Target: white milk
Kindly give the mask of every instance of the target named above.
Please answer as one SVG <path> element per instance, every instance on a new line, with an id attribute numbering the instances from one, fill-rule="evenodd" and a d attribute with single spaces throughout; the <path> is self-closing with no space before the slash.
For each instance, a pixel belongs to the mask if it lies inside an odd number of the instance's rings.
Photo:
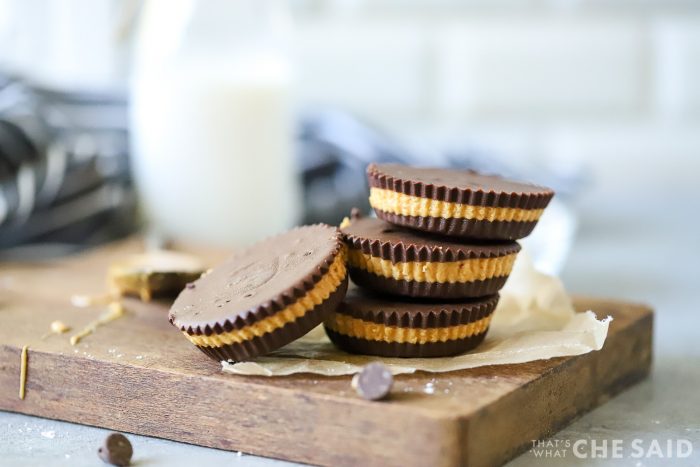
<path id="1" fill-rule="evenodd" d="M 191 15 L 189 3 L 180 3 L 182 9 L 173 11 L 173 3 L 160 3 L 163 8 L 167 6 L 171 23 L 163 24 L 164 12 L 159 12 L 160 20 L 151 22 L 158 27 L 146 31 L 137 69 L 132 84 L 131 121 L 134 174 L 143 209 L 152 230 L 170 237 L 224 246 L 238 246 L 251 243 L 294 225 L 299 220 L 300 192 L 294 164 L 290 67 L 284 57 L 260 46 L 234 50 L 217 45 L 227 40 L 216 42 L 218 50 L 205 45 L 178 44 L 187 17 Z"/>
<path id="2" fill-rule="evenodd" d="M 299 195 L 293 158 L 290 84 L 278 76 L 243 73 L 189 62 L 171 70 L 167 77 L 151 76 L 145 77 L 134 84 L 131 114 L 133 131 L 134 171 L 144 210 L 151 225 L 157 232 L 189 240 L 234 246 L 247 244 L 288 228 L 298 220 Z"/>

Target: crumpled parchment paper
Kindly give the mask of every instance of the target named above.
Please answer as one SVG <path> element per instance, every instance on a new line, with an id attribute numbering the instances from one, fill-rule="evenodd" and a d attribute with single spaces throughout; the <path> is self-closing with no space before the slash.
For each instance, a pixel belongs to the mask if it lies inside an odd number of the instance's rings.
<path id="1" fill-rule="evenodd" d="M 336 349 L 326 336 L 321 325 L 300 339 L 266 356 L 260 357 L 253 361 L 234 363 L 222 362 L 223 372 L 244 375 L 280 376 L 300 373 L 310 373 L 329 376 L 347 375 L 359 372 L 364 365 L 373 361 L 383 361 L 395 375 L 420 371 L 438 373 L 490 365 L 521 363 L 549 358 L 584 354 L 602 348 L 606 337 L 611 316 L 599 321 L 593 312 L 576 313 L 562 283 L 558 278 L 538 272 L 526 252 L 522 251 L 518 256 L 511 275 L 501 293 L 501 297 L 485 341 L 476 349 L 463 355 L 440 358 L 414 358 L 406 359 L 351 355 Z"/>

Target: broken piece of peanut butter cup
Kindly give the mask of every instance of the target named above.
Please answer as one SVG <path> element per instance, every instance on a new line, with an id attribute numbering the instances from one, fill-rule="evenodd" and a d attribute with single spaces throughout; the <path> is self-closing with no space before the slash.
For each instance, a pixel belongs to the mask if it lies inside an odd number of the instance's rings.
<path id="1" fill-rule="evenodd" d="M 124 295 L 137 296 L 143 301 L 149 301 L 153 298 L 174 297 L 190 282 L 196 280 L 205 270 L 204 264 L 197 258 L 188 254 L 163 250 L 131 255 L 111 265 L 108 271 L 108 283 L 111 294 L 118 296 Z"/>

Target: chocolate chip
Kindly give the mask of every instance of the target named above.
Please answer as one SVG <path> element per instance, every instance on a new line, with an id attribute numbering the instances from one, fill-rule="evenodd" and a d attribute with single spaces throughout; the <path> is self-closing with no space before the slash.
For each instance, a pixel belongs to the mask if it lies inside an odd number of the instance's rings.
<path id="1" fill-rule="evenodd" d="M 393 384 L 393 376 L 387 367 L 383 364 L 379 362 L 375 362 L 367 365 L 363 368 L 361 372 L 355 375 L 352 380 L 352 386 L 361 397 L 370 400 L 379 400 L 385 398 L 389 393 Z"/>
<path id="2" fill-rule="evenodd" d="M 98 450 L 98 455 L 102 461 L 113 465 L 122 467 L 129 465 L 133 454 L 133 449 L 131 444 L 127 438 L 122 434 L 118 433 L 111 433 L 105 440 L 103 444 Z"/>
<path id="3" fill-rule="evenodd" d="M 195 284 L 196 283 L 190 282 L 186 284 L 186 288 L 189 289 L 194 289 L 196 287 Z"/>

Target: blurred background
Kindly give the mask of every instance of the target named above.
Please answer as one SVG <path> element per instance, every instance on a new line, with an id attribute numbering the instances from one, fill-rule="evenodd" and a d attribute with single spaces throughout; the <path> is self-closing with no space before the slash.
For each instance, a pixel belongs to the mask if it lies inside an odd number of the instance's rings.
<path id="1" fill-rule="evenodd" d="M 480 169 L 551 186 L 558 194 L 527 244 L 542 269 L 560 274 L 570 292 L 645 301 L 656 307 L 657 369 L 653 378 L 568 428 L 559 437 L 610 437 L 611 430 L 643 437 L 660 432 L 700 437 L 695 389 L 700 384 L 695 263 L 700 259 L 700 2 L 689 0 L 149 0 L 0 0 L 0 258 L 25 260 L 57 256 L 144 230 L 157 244 L 174 239 L 235 248 L 298 223 L 324 221 L 337 224 L 353 205 L 368 209 L 364 169 L 369 161 L 398 161 L 416 164 Z"/>
<path id="2" fill-rule="evenodd" d="M 0 0 L 0 247 L 7 249 L 30 243 L 44 245 L 43 253 L 57 253 L 123 236 L 144 225 L 152 234 L 236 247 L 299 222 L 339 222 L 352 206 L 367 207 L 363 169 L 372 160 L 474 168 L 549 185 L 560 195 L 547 220 L 553 227 L 537 229 L 533 243 L 559 245 L 544 267 L 559 271 L 575 231 L 610 231 L 611 225 L 648 226 L 653 211 L 653 223 L 668 224 L 674 207 L 695 207 L 700 157 L 700 6 L 695 2 L 535 0 L 528 1 L 424 0 L 171 1 L 93 0 Z"/>
<path id="3" fill-rule="evenodd" d="M 0 0 L 0 257 L 8 258 L 48 257 L 64 254 L 144 230 L 155 245 L 174 240 L 235 248 L 302 222 L 339 222 L 354 205 L 368 210 L 364 169 L 370 161 L 471 168 L 551 186 L 558 194 L 533 235 L 525 241 L 543 270 L 561 274 L 575 240 L 611 238 L 619 231 L 625 242 L 601 242 L 619 250 L 649 230 L 678 233 L 675 222 L 696 233 L 698 222 L 686 213 L 697 211 L 700 158 L 700 4 L 695 2 L 534 0 L 524 2 L 464 0 L 235 0 Z"/>

